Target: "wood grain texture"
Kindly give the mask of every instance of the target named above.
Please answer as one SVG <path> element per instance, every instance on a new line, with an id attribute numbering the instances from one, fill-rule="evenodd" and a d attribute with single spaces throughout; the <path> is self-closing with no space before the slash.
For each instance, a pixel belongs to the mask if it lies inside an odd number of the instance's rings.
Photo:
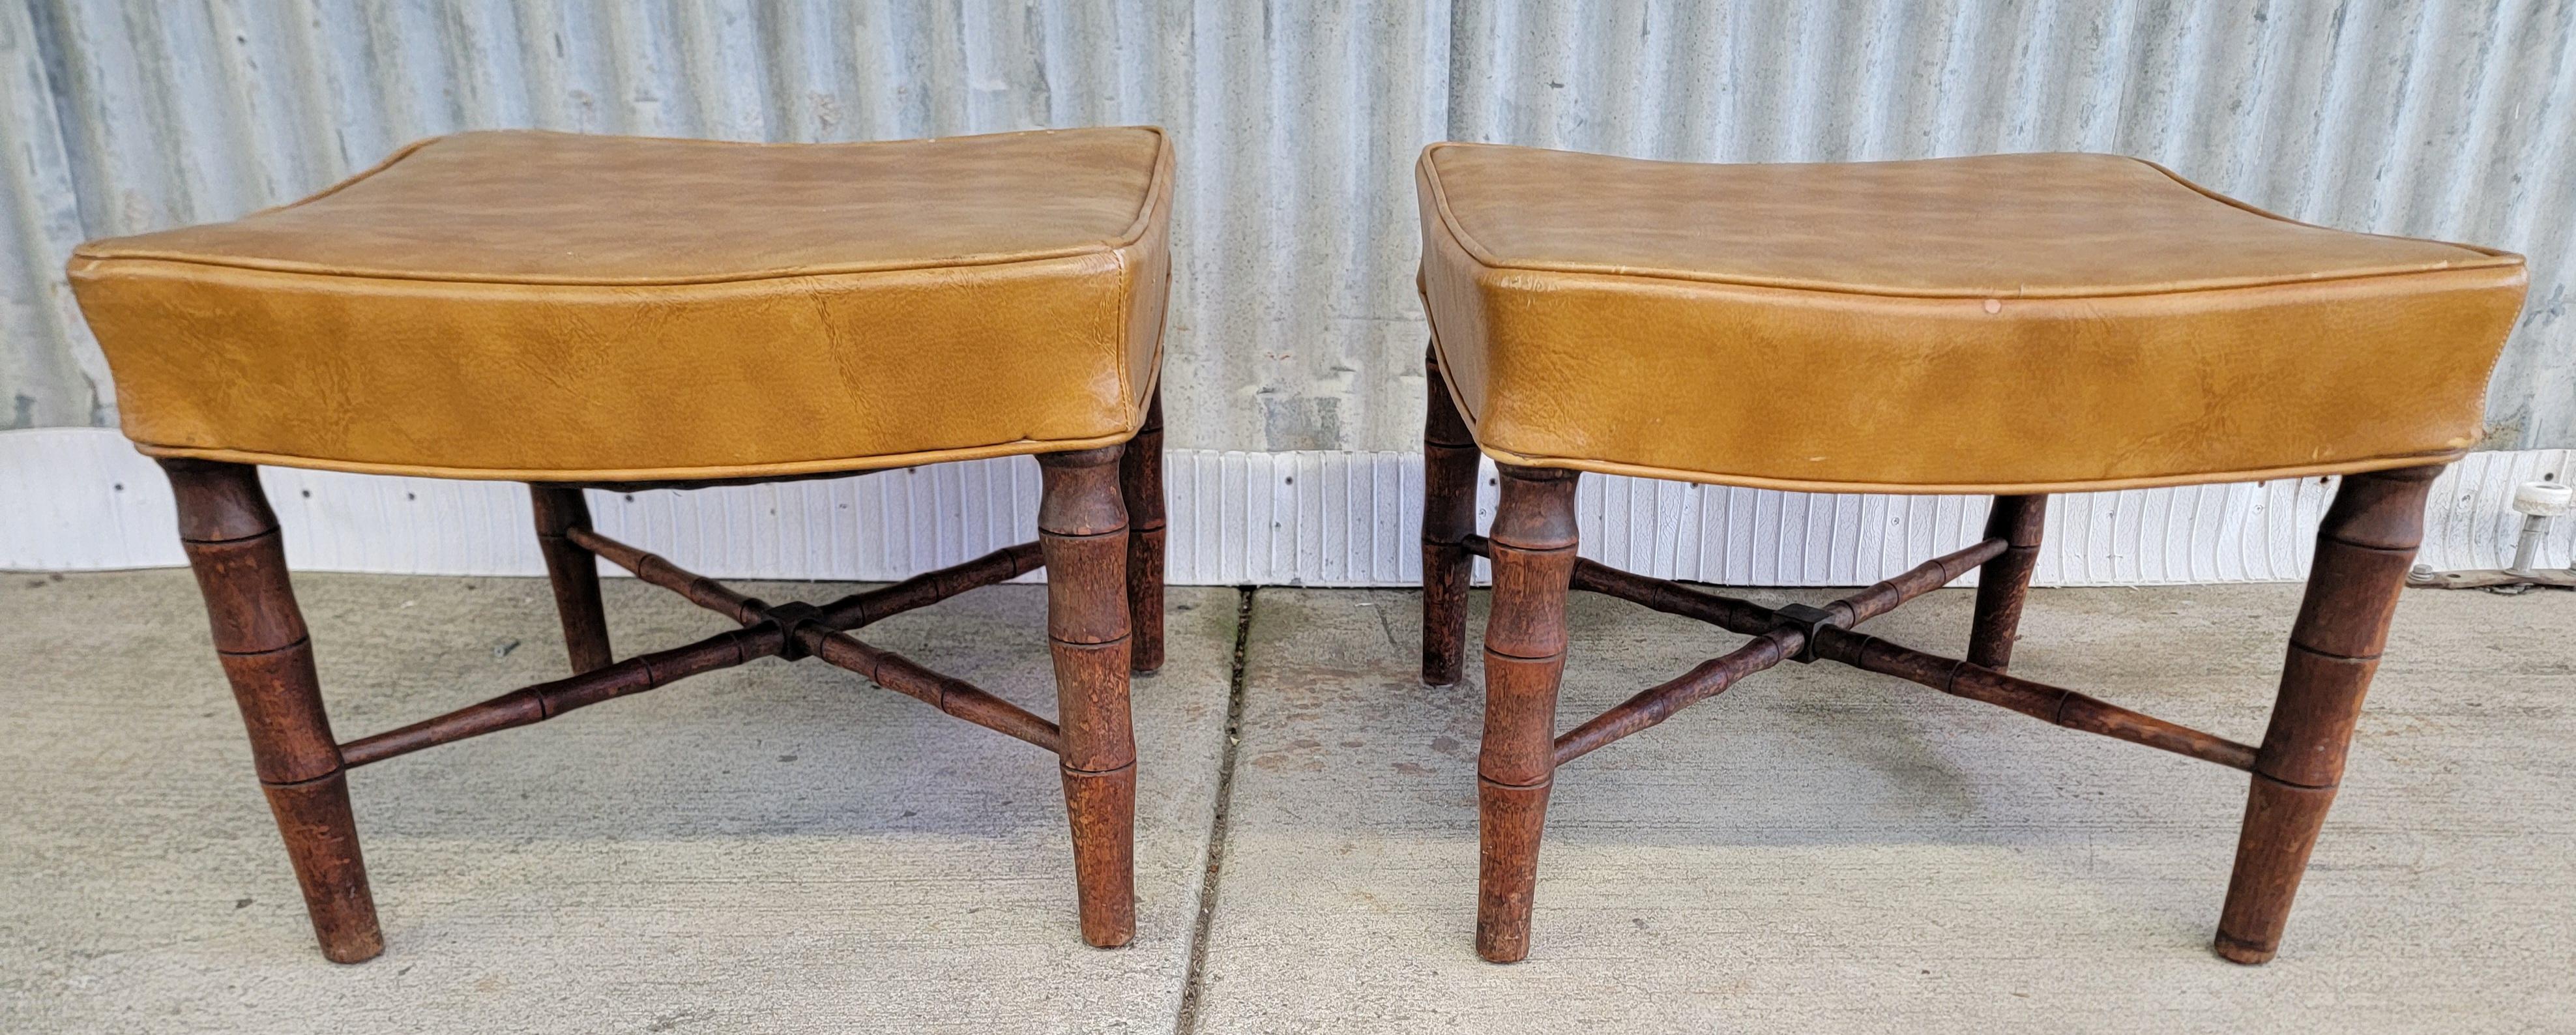
<path id="1" fill-rule="evenodd" d="M 687 645 L 633 656 L 604 668 L 545 683 L 524 687 L 433 718 L 355 740 L 339 748 L 346 765 L 357 767 L 431 747 L 543 721 L 576 709 L 670 685 L 687 677 L 778 655 L 786 638 L 773 626 L 753 626 L 721 633 Z"/>
<path id="2" fill-rule="evenodd" d="M 589 530 L 590 514 L 580 488 L 532 483 L 529 487 L 538 543 L 556 603 L 573 672 L 582 673 L 605 667 L 614 660 L 601 601 L 596 557 L 566 536 L 575 529 Z"/>
<path id="3" fill-rule="evenodd" d="M 1850 630 L 1828 628 L 1819 632 L 1816 645 L 1818 657 L 1914 682 L 1951 695 L 1992 704 L 2071 729 L 2103 735 L 2242 770 L 2252 768 L 2255 748 L 2114 705 L 2078 692 L 1992 671 L 1960 660 L 1922 652 Z"/>
<path id="4" fill-rule="evenodd" d="M 820 606 L 817 621 L 828 628 L 845 631 L 857 629 L 897 614 L 924 607 L 972 589 L 996 584 L 1044 567 L 1042 544 L 1033 540 L 934 571 L 922 573 L 893 584 L 855 593 Z"/>
<path id="5" fill-rule="evenodd" d="M 1456 549 L 1494 564 L 1494 604 L 1486 639 L 1486 725 L 1478 763 L 1481 828 L 1478 950 L 1487 959 L 1505 963 L 1526 956 L 1537 850 L 1555 767 L 1644 729 L 1783 660 L 1831 660 L 2006 708 L 2053 724 L 2251 772 L 2254 783 L 2217 947 L 2228 959 L 2251 963 L 2270 959 L 2335 783 L 2413 551 L 2421 539 L 2426 494 L 2441 472 L 2424 468 L 2351 476 L 2321 521 L 2315 564 L 2295 626 L 2271 730 L 2259 748 L 2121 707 L 2082 693 L 2014 676 L 1977 660 L 2007 665 L 2045 521 L 2045 497 L 1998 498 L 1982 539 L 1824 605 L 1771 608 L 1574 558 L 1576 481 L 1566 472 L 1506 467 L 1492 535 L 1460 534 Z M 1565 590 L 1602 593 L 1755 637 L 1754 641 L 1643 691 L 1559 737 L 1549 736 L 1565 660 Z M 1971 659 L 1941 657 L 1854 631 L 1850 627 L 1893 610 L 1982 566 L 1986 575 L 1972 616 Z M 1438 642 L 1429 625 L 1439 616 L 1426 591 L 1426 646 Z"/>
<path id="6" fill-rule="evenodd" d="M 1128 703 L 1132 643 L 1127 585 L 1128 527 L 1119 474 L 1119 447 L 1040 456 L 1045 491 L 1039 509 L 1040 540 L 1048 571 L 1048 634 L 1057 680 L 1065 799 L 1072 832 L 1083 938 L 1095 946 L 1125 945 L 1134 936 L 1133 863 L 1134 744 Z"/>
<path id="7" fill-rule="evenodd" d="M 1130 662 L 1135 674 L 1158 672 L 1165 659 L 1163 598 L 1166 579 L 1166 518 L 1161 391 L 1158 387 L 1148 404 L 1144 425 L 1121 453 L 1120 485 L 1129 525 L 1126 571 L 1126 589 L 1133 645 Z"/>
<path id="8" fill-rule="evenodd" d="M 2407 569 L 2422 538 L 2426 496 L 2441 468 L 2423 467 L 2347 477 L 2320 525 L 2315 564 L 2293 629 L 2271 722 L 2255 762 L 2238 853 L 2214 945 L 2220 956 L 2242 964 L 2262 964 L 2277 954 L 2298 887 L 2339 783 L 2351 736 L 2388 631 Z"/>
<path id="9" fill-rule="evenodd" d="M 1788 630 L 1771 630 L 1743 646 L 1697 666 L 1684 675 L 1651 688 L 1606 711 L 1554 740 L 1553 765 L 1560 766 L 1617 740 L 1658 724 L 1682 709 L 1725 691 L 1740 679 L 1788 660 L 1797 650 L 1802 637 Z"/>
<path id="10" fill-rule="evenodd" d="M 1495 582 L 1484 651 L 1486 692 L 1484 730 L 1479 756 L 1480 860 L 1477 952 L 1491 962 L 1514 962 L 1527 956 L 1538 852 L 1554 767 L 1554 717 L 1560 678 L 1566 661 L 1565 600 L 1576 561 L 1575 472 L 1504 466 L 1501 502 L 1490 537 Z"/>
<path id="11" fill-rule="evenodd" d="M 1422 682 L 1432 687 L 1456 684 L 1462 673 L 1467 619 L 1467 594 L 1474 561 L 1463 542 L 1474 534 L 1476 490 L 1480 456 L 1451 396 L 1434 349 L 1426 354 L 1426 417 L 1424 431 L 1424 499 L 1421 523 L 1421 581 L 1423 592 Z"/>
<path id="12" fill-rule="evenodd" d="M 946 713 L 1060 754 L 1064 748 L 1058 726 L 963 680 L 928 669 L 899 654 L 874 647 L 848 636 L 808 626 L 800 632 L 808 639 L 811 656 L 859 674 L 875 684 L 920 700 Z"/>
<path id="13" fill-rule="evenodd" d="M 216 648 L 230 681 L 251 742 L 254 764 L 304 895 L 316 937 L 326 958 L 342 963 L 362 962 L 382 952 L 382 940 L 348 799 L 339 751 L 325 712 L 306 629 L 291 588 L 281 537 L 253 466 L 175 460 L 164 465 L 176 498 L 182 542 L 204 597 Z"/>
<path id="14" fill-rule="evenodd" d="M 2003 540 L 2006 549 L 1982 565 L 1967 658 L 1968 662 L 1999 672 L 2006 670 L 2018 633 L 2019 619 L 2039 557 L 2048 498 L 2044 495 L 1996 496 L 1983 534 L 1987 540 Z"/>
<path id="15" fill-rule="evenodd" d="M 326 959 L 343 964 L 363 962 L 381 954 L 384 944 L 361 851 L 344 772 L 336 771 L 313 780 L 289 784 L 262 784 L 288 853 L 321 949 Z"/>
<path id="16" fill-rule="evenodd" d="M 1045 457 L 1040 539 L 820 606 L 796 602 L 773 605 L 591 529 L 584 497 L 569 485 L 531 485 L 531 508 L 576 672 L 395 729 L 339 745 L 324 717 L 307 634 L 287 579 L 281 540 L 253 467 L 185 461 L 168 464 L 184 545 L 203 591 L 213 635 L 251 736 L 255 766 L 268 792 L 327 957 L 347 963 L 374 956 L 382 947 L 346 795 L 345 769 L 518 726 L 761 658 L 814 655 L 956 716 L 1057 753 L 1073 832 L 1084 939 L 1097 946 L 1124 945 L 1134 934 L 1133 847 L 1135 751 L 1127 694 L 1138 606 L 1160 627 L 1160 580 L 1140 599 L 1129 576 L 1140 561 L 1127 524 L 1126 497 L 1141 494 L 1160 522 L 1159 487 L 1110 448 Z M 843 631 L 1032 570 L 1050 562 L 1048 626 L 1063 723 L 1050 722 L 988 692 L 852 638 Z M 609 656 L 595 564 L 602 557 L 741 626 L 684 646 L 614 660 Z"/>

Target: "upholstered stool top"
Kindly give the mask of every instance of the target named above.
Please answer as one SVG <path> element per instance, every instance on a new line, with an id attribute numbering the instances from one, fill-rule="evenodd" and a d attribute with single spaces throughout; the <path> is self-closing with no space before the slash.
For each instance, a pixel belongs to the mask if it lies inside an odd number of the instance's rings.
<path id="1" fill-rule="evenodd" d="M 1482 449 L 1505 462 L 1801 490 L 2044 492 L 2364 471 L 2437 462 L 2466 450 L 2479 435 L 2487 376 L 2520 307 L 2525 280 L 2520 256 L 2469 246 L 2341 232 L 2289 221 L 2218 196 L 2141 160 L 2093 154 L 2037 154 L 1861 164 L 1719 165 L 1656 162 L 1525 148 L 1440 143 L 1416 167 L 1425 240 L 1421 283 L 1448 385 Z"/>
<path id="2" fill-rule="evenodd" d="M 1107 445 L 1136 432 L 1155 378 L 1167 280 L 1173 153 L 1158 129 L 1114 128 L 864 144 L 766 145 L 517 132 L 473 132 L 423 141 L 317 196 L 233 222 L 88 243 L 74 253 L 72 284 L 113 369 L 124 430 L 146 453 L 348 470 L 534 480 L 663 480 L 774 476 Z"/>

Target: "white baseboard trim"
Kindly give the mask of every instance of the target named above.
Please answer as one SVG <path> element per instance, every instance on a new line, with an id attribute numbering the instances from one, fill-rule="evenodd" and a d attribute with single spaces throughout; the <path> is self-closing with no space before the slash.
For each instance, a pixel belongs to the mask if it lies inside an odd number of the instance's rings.
<path id="1" fill-rule="evenodd" d="M 1032 538 L 1039 483 L 1033 460 L 1013 458 L 955 463 L 864 477 L 689 491 L 590 494 L 600 530 L 712 577 L 886 581 Z M 1982 526 L 1984 497 L 1816 495 L 1586 476 L 1578 498 L 1584 555 L 1639 573 L 1728 585 L 1864 585 L 1967 542 Z M 1422 465 L 1412 453 L 1172 451 L 1167 455 L 1172 583 L 1390 587 L 1418 584 Z M 2067 495 L 2052 501 L 2037 583 L 2047 585 L 2128 585 L 2290 580 L 2303 577 L 2331 480 L 2314 479 Z M 270 468 L 262 476 L 286 531 L 290 563 L 298 569 L 456 575 L 541 575 L 526 493 L 516 484 L 370 476 Z M 0 569 L 97 570 L 181 565 L 169 489 L 156 467 L 110 428 L 51 428 L 0 432 Z M 2503 567 L 2520 525 L 2508 506 L 2514 485 L 2549 472 L 2576 480 L 2576 450 L 2474 453 L 2436 483 L 2422 561 L 2443 569 Z M 2553 527 L 2546 562 L 2565 566 L 2576 543 L 2576 519 Z M 1480 519 L 1491 517 L 1495 491 L 1489 464 L 1479 499 Z"/>

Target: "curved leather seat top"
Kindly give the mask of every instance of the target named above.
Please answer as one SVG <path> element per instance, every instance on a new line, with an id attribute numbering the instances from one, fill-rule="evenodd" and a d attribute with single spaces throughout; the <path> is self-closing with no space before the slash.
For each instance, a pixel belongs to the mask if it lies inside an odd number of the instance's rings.
<path id="1" fill-rule="evenodd" d="M 76 251 L 69 271 L 82 308 L 112 366 L 125 433 L 149 454 L 444 477 L 630 481 L 765 477 L 1082 448 L 1120 442 L 1137 431 L 1156 376 L 1167 283 L 1173 152 L 1155 128 L 1109 128 L 864 144 L 769 145 L 520 132 L 476 132 L 426 140 L 311 198 L 229 223 L 90 242 Z"/>
<path id="2" fill-rule="evenodd" d="M 2095 154 L 2034 154 L 1851 164 L 1716 165 L 1658 162 L 1514 147 L 1438 143 L 1416 166 L 1425 244 L 1421 287 L 1452 396 L 1485 452 L 1506 462 L 1802 491 L 2042 492 L 2344 473 L 2439 462 L 2465 451 L 2480 435 L 2485 382 L 2521 305 L 2526 276 L 2519 256 L 2476 247 L 2335 231 L 2289 221 L 2215 195 L 2143 160 Z"/>

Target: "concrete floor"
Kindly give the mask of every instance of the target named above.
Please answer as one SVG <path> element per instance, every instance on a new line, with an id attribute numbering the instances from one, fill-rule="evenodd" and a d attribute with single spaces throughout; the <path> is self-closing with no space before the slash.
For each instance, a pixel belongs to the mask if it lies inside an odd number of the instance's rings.
<path id="1" fill-rule="evenodd" d="M 1044 755 L 818 665 L 762 662 L 565 718 L 384 763 L 352 779 L 389 951 L 366 966 L 333 967 L 314 951 L 186 573 L 0 577 L 0 928 L 0 1032 L 732 1031 L 1231 1032 L 1726 1030 L 2514 1032 L 2576 1029 L 2576 596 L 2411 592 L 2281 959 L 2240 969 L 2206 951 L 2233 848 L 2243 777 L 1833 666 L 1784 666 L 1560 773 L 1542 865 L 1532 959 L 1506 968 L 1473 959 L 1475 688 L 1416 685 L 1418 597 L 1402 592 L 1262 590 L 1252 599 L 1235 765 L 1225 772 L 1237 591 L 1174 589 L 1170 665 L 1136 687 L 1141 758 L 1138 943 L 1115 953 L 1079 945 L 1057 782 Z M 299 576 L 340 734 L 384 729 L 562 671 L 549 598 L 535 580 Z M 2295 586 L 2038 592 L 2016 670 L 2244 740 L 2259 739 Z M 877 627 L 869 639 L 1051 713 L 1037 587 L 987 589 Z M 1734 638 L 1600 598 L 1579 598 L 1563 715 L 1568 724 L 1722 650 Z M 621 649 L 649 649 L 713 632 L 710 618 L 648 587 L 617 579 L 607 593 Z M 1871 625 L 1898 641 L 1954 653 L 1969 597 L 1951 590 Z M 823 599 L 841 587 L 755 587 L 768 599 Z M 1213 900 L 1202 903 L 1212 835 L 1220 837 Z"/>

